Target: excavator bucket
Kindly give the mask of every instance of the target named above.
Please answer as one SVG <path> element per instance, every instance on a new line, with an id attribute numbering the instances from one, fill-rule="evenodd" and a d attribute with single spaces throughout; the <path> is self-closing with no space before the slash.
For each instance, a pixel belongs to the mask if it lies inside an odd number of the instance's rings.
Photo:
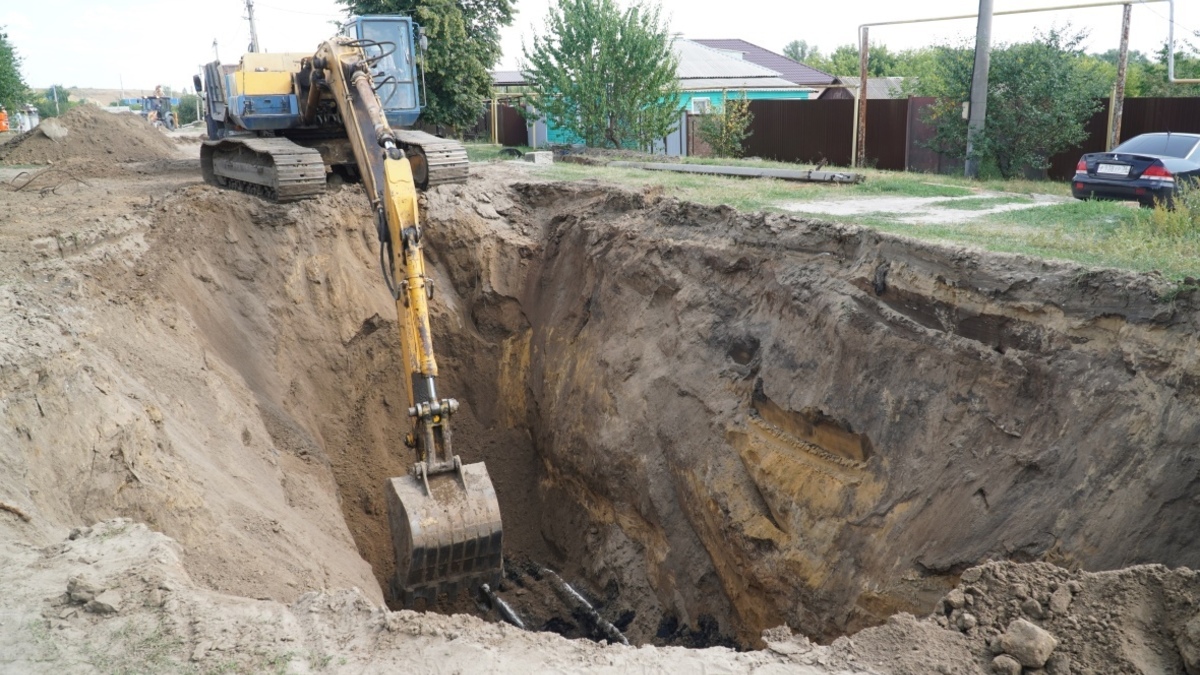
<path id="1" fill-rule="evenodd" d="M 410 475 L 388 479 L 386 489 L 389 522 L 396 559 L 396 573 L 392 582 L 394 596 L 407 608 L 419 597 L 432 605 L 443 592 L 453 597 L 461 588 L 475 591 L 484 584 L 497 587 L 502 571 L 502 526 L 498 501 L 485 464 L 461 465 L 461 471 L 449 471 L 428 476 L 428 491 L 424 481 Z"/>

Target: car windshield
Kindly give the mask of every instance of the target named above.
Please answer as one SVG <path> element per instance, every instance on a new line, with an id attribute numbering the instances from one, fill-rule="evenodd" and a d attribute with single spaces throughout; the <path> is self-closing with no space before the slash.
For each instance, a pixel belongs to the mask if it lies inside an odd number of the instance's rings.
<path id="1" fill-rule="evenodd" d="M 1144 154 L 1183 158 L 1187 157 L 1196 146 L 1199 139 L 1195 136 L 1176 134 L 1144 134 L 1129 140 L 1114 148 L 1113 152 L 1118 152 L 1134 154 Z"/>

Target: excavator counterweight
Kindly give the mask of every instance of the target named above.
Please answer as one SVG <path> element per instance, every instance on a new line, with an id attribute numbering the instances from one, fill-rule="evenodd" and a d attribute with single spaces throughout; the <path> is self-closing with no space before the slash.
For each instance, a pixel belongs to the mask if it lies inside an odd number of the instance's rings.
<path id="1" fill-rule="evenodd" d="M 319 196 L 328 171 L 342 170 L 359 179 L 370 202 L 380 243 L 380 265 L 397 310 L 402 357 L 396 373 L 407 384 L 409 432 L 396 442 L 417 459 L 408 475 L 387 479 L 384 488 L 397 571 L 390 584 L 393 597 L 408 607 L 419 598 L 433 604 L 441 594 L 497 585 L 502 571 L 502 523 L 498 501 L 485 465 L 463 464 L 452 448 L 451 419 L 460 406 L 454 398 L 439 398 L 429 305 L 435 291 L 425 272 L 417 190 L 467 179 L 467 155 L 461 144 L 409 129 L 393 129 L 413 124 L 420 109 L 416 52 L 419 30 L 407 16 L 355 17 L 340 35 L 322 43 L 315 54 L 246 54 L 238 67 L 208 64 L 203 88 L 208 104 L 209 140 L 202 147 L 201 160 L 205 180 L 215 185 L 245 191 L 282 202 Z"/>

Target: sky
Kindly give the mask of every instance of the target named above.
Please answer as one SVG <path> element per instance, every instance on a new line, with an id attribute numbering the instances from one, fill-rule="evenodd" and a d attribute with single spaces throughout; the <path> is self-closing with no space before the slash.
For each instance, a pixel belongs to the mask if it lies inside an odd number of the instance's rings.
<path id="1" fill-rule="evenodd" d="M 40 88 L 56 85 L 147 91 L 158 85 L 190 90 L 191 78 L 201 64 L 214 60 L 214 39 L 222 62 L 236 62 L 250 41 L 244 0 L 212 0 L 184 3 L 177 0 L 1 0 L 0 31 L 6 32 L 22 61 L 22 72 L 29 86 Z M 688 38 L 740 38 L 778 52 L 791 40 L 804 40 L 828 53 L 841 44 L 856 43 L 858 24 L 975 13 L 977 0 L 923 0 L 919 4 L 892 0 L 738 0 L 660 0 L 673 32 Z M 253 0 L 260 44 L 267 51 L 314 52 L 319 43 L 336 32 L 336 22 L 345 17 L 343 6 L 334 0 Z M 1088 30 L 1087 51 L 1100 52 L 1119 47 L 1122 7 L 1109 7 L 993 18 L 993 42 L 1028 41 L 1035 31 L 1069 24 Z M 975 33 L 974 19 L 871 28 L 871 41 L 899 50 L 970 38 Z M 542 29 L 550 0 L 514 0 L 518 14 L 512 26 L 503 30 L 500 69 L 515 69 L 520 61 L 522 44 Z M 1131 25 L 1131 49 L 1154 53 L 1167 39 L 1168 2 L 1145 4 L 1135 0 Z M 1188 37 L 1200 48 L 1200 0 L 1176 0 L 1176 39 Z M 994 0 L 995 11 L 1089 3 L 1099 0 Z"/>

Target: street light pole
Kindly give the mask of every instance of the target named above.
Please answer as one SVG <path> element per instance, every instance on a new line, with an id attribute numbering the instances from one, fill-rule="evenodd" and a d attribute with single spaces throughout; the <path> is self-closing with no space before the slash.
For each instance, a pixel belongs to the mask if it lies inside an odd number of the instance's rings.
<path id="1" fill-rule="evenodd" d="M 977 27 L 974 67 L 970 95 L 967 143 L 967 155 L 964 167 L 965 177 L 978 178 L 980 161 L 976 155 L 978 143 L 985 127 L 990 59 L 990 42 L 993 7 L 993 0 L 980 0 Z"/>
<path id="2" fill-rule="evenodd" d="M 246 4 L 250 28 L 251 38 L 250 51 L 256 53 L 260 51 L 254 15 L 253 0 L 246 0 Z"/>
<path id="3" fill-rule="evenodd" d="M 1131 5 L 1127 3 L 1124 7 L 1118 64 L 1118 70 L 1113 99 L 1111 119 L 1111 130 L 1106 149 L 1110 149 L 1120 144 L 1121 127 L 1126 86 L 1131 16 Z"/>

